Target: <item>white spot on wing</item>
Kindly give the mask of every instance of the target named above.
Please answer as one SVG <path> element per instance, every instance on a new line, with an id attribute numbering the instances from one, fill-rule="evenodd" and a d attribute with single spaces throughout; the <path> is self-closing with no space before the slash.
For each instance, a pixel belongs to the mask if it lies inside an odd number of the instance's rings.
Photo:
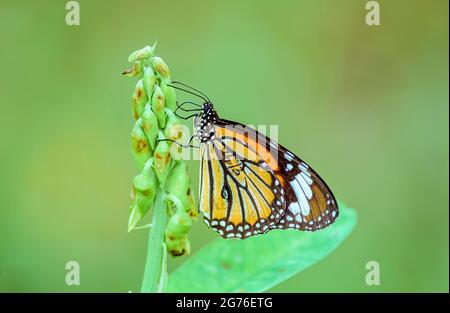
<path id="1" fill-rule="evenodd" d="M 307 216 L 310 212 L 310 208 L 309 203 L 301 187 L 299 182 L 295 179 L 294 180 L 290 182 L 290 184 L 295 193 L 296 196 L 300 204 L 302 215 Z"/>
<path id="2" fill-rule="evenodd" d="M 288 152 L 285 153 L 285 157 L 288 161 L 292 161 L 293 160 L 293 156 Z"/>
<path id="3" fill-rule="evenodd" d="M 306 174 L 304 173 L 306 172 L 301 172 L 301 175 L 309 185 L 312 185 L 313 182 L 311 178 Z"/>
<path id="4" fill-rule="evenodd" d="M 310 172 L 309 174 L 307 167 L 303 166 L 306 164 L 302 163 L 299 165 L 299 169 L 303 172 L 307 174 L 309 176 L 310 176 Z"/>
<path id="5" fill-rule="evenodd" d="M 288 209 L 295 215 L 295 214 L 299 214 L 300 212 L 300 208 L 299 203 L 295 202 L 293 203 L 291 203 Z"/>
<path id="6" fill-rule="evenodd" d="M 295 177 L 300 184 L 301 188 L 302 188 L 304 193 L 308 199 L 311 199 L 313 194 L 312 195 L 312 191 L 309 185 L 306 180 L 305 180 L 301 174 L 299 174 Z"/>

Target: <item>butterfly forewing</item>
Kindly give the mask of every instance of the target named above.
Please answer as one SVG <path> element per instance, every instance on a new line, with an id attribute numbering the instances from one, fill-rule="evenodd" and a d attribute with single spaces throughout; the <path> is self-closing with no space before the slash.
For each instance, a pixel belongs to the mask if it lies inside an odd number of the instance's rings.
<path id="1" fill-rule="evenodd" d="M 260 157 L 256 148 L 249 142 L 255 142 L 252 138 L 231 132 L 224 133 L 225 129 L 217 129 L 215 138 L 201 145 L 201 153 L 202 157 L 200 195 L 200 210 L 204 216 L 205 223 L 217 231 L 223 238 L 245 238 L 266 232 L 277 224 L 283 216 L 285 209 L 284 191 L 277 176 L 270 166 L 268 162 Z"/>
<path id="2" fill-rule="evenodd" d="M 329 226 L 337 217 L 339 212 L 336 200 L 330 189 L 317 173 L 304 162 L 292 153 L 280 145 L 278 150 L 281 175 L 285 178 L 285 182 L 284 187 L 286 203 L 286 212 L 282 219 L 275 225 L 270 228 L 288 229 L 292 228 L 309 231 L 314 231 Z"/>

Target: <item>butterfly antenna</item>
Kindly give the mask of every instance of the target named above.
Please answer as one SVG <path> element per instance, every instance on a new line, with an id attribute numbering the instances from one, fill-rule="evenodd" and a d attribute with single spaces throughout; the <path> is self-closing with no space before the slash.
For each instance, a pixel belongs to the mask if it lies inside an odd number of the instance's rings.
<path id="1" fill-rule="evenodd" d="M 209 101 L 210 101 L 209 97 L 204 93 L 199 90 L 188 85 L 184 83 L 178 81 L 174 81 L 172 83 L 174 84 L 178 84 L 188 88 L 194 91 L 195 91 L 203 96 Z"/>
<path id="2" fill-rule="evenodd" d="M 209 102 L 209 99 L 204 97 L 204 96 L 201 95 L 188 90 L 183 88 L 181 88 L 172 84 L 168 84 L 166 85 L 174 88 L 188 93 L 198 97 L 202 99 L 206 102 Z"/>

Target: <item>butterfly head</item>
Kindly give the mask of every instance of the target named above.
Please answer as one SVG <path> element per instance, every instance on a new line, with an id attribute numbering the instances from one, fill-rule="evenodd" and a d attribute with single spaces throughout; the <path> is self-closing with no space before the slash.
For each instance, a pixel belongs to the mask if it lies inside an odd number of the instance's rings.
<path id="1" fill-rule="evenodd" d="M 214 139 L 214 125 L 219 118 L 215 110 L 213 105 L 210 101 L 206 101 L 203 105 L 200 113 L 195 117 L 194 121 L 194 125 L 198 139 L 202 142 L 206 142 L 210 140 L 210 139 Z"/>

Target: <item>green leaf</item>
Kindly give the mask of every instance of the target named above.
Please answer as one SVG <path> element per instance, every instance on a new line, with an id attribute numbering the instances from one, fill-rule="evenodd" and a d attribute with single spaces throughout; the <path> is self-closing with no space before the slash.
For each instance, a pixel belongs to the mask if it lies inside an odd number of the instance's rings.
<path id="1" fill-rule="evenodd" d="M 227 240 L 220 238 L 216 239 L 190 258 L 169 276 L 167 292 L 262 292 L 284 281 L 319 261 L 336 249 L 351 232 L 355 225 L 357 220 L 355 211 L 340 204 L 340 215 L 334 224 L 322 230 L 315 232 L 301 232 L 297 230 L 275 230 L 261 236 L 254 237 L 244 240 Z"/>

